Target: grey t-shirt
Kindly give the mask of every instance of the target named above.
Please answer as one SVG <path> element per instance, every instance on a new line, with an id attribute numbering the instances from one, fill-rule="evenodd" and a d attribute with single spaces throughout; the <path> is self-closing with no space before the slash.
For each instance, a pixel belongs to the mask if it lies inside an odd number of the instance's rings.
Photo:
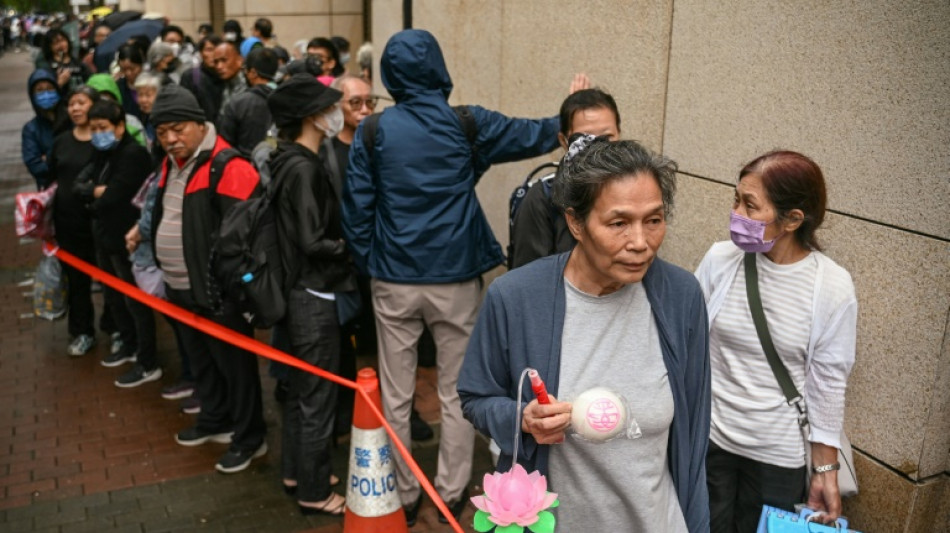
<path id="1" fill-rule="evenodd" d="M 594 387 L 605 387 L 622 396 L 632 417 L 639 426 L 643 436 L 633 439 L 622 437 L 602 443 L 583 441 L 570 434 L 562 444 L 553 445 L 550 457 L 550 490 L 558 493 L 561 504 L 556 510 L 558 531 L 687 532 L 686 526 L 667 463 L 668 434 L 673 417 L 673 400 L 655 321 L 642 284 L 631 284 L 602 298 L 586 294 L 574 287 L 566 279 L 566 310 L 562 341 L 558 400 L 571 401 L 582 392 Z"/>

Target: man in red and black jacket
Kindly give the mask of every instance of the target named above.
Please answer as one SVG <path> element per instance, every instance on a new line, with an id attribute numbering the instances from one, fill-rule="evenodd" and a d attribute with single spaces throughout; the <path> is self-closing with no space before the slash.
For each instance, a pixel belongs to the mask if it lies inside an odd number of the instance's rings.
<path id="1" fill-rule="evenodd" d="M 163 162 L 157 198 L 153 211 L 154 255 L 163 272 L 167 296 L 170 301 L 244 335 L 253 336 L 253 330 L 234 305 L 226 300 L 215 310 L 209 292 L 209 262 L 214 236 L 218 233 L 222 216 L 230 206 L 260 194 L 259 174 L 249 162 L 241 158 L 231 159 L 223 170 L 216 188 L 211 190 L 210 169 L 214 155 L 231 146 L 218 136 L 212 123 L 205 121 L 204 113 L 192 93 L 175 85 L 166 85 L 157 95 L 150 118 L 156 129 L 156 136 L 167 154 Z M 183 324 L 176 324 L 190 357 L 201 409 L 195 425 L 178 433 L 175 441 L 184 446 L 195 446 L 208 442 L 230 443 L 229 450 L 217 462 L 216 469 L 224 474 L 244 470 L 252 459 L 266 454 L 265 425 L 262 415 L 261 388 L 256 357 L 251 353 L 209 336 Z"/>

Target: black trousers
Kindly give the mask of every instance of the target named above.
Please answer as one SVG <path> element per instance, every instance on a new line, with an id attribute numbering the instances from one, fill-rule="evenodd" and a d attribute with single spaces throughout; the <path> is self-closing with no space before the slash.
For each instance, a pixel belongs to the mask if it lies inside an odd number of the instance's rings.
<path id="1" fill-rule="evenodd" d="M 290 368 L 288 397 L 284 405 L 282 443 L 282 476 L 286 479 L 297 480 L 297 500 L 313 502 L 326 500 L 330 495 L 331 445 L 337 397 L 337 384 L 295 368 Z M 293 289 L 289 295 L 287 324 L 294 356 L 308 363 L 333 373 L 337 373 L 340 359 L 340 335 L 335 302 L 318 297 L 299 289 Z"/>
<path id="2" fill-rule="evenodd" d="M 262 413 L 261 386 L 257 360 L 254 354 L 217 339 L 179 322 L 175 322 L 185 350 L 190 360 L 192 374 L 195 379 L 196 393 L 201 405 L 201 411 L 197 418 L 196 425 L 199 430 L 212 433 L 233 431 L 231 449 L 245 451 L 256 450 L 264 440 L 266 428 Z M 217 315 L 198 307 L 195 303 L 190 290 L 176 290 L 166 285 L 166 295 L 171 302 L 243 335 L 253 337 L 253 329 L 235 308 L 226 304 L 221 314 Z"/>
<path id="3" fill-rule="evenodd" d="M 806 473 L 805 467 L 789 469 L 753 460 L 725 451 L 710 440 L 706 463 L 707 481 L 710 503 L 711 533 L 752 533 L 756 531 L 763 504 L 791 511 L 795 510 L 794 505 L 803 502 Z"/>
<path id="4" fill-rule="evenodd" d="M 123 342 L 123 350 L 137 352 L 137 362 L 147 370 L 154 370 L 158 365 L 156 347 L 156 328 L 153 310 L 145 305 L 103 284 L 103 295 Z M 135 286 L 135 280 L 131 270 L 132 266 L 127 254 L 112 254 L 100 249 L 98 253 L 99 268 Z"/>
<path id="5" fill-rule="evenodd" d="M 81 335 L 95 336 L 94 319 L 94 308 L 91 293 L 91 278 L 83 273 L 62 261 L 63 270 L 67 277 L 68 303 L 67 327 L 70 337 Z M 97 264 L 94 243 L 91 237 L 74 236 L 61 231 L 57 238 L 59 245 L 66 251 L 86 262 L 93 265 Z"/>

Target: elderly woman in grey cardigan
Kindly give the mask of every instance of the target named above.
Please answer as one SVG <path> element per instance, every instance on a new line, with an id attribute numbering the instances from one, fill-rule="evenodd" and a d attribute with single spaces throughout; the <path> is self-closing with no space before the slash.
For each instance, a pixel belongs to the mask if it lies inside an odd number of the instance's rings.
<path id="1" fill-rule="evenodd" d="M 553 201 L 562 209 L 577 244 L 571 252 L 534 261 L 499 278 L 489 289 L 466 354 L 458 385 L 464 414 L 478 430 L 494 438 L 502 449 L 498 470 L 510 469 L 516 445 L 518 462 L 528 470 L 543 473 L 562 504 L 556 509 L 559 531 L 709 531 L 709 513 L 704 464 L 709 430 L 710 388 L 706 307 L 699 285 L 691 274 L 656 257 L 664 237 L 675 190 L 675 163 L 634 143 L 582 136 L 575 139 L 560 166 L 554 185 Z M 572 398 L 598 385 L 619 394 L 642 433 L 598 443 L 565 435 L 571 434 Z M 519 376 L 527 366 L 538 370 L 552 397 L 550 404 L 539 404 L 527 386 L 517 402 Z M 516 413 L 522 411 L 521 434 L 515 443 Z"/>

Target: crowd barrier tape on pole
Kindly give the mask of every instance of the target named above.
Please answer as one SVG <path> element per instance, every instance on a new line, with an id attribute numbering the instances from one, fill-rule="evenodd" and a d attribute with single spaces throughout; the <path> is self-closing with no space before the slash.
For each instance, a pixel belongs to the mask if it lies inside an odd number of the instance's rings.
<path id="1" fill-rule="evenodd" d="M 314 366 L 250 337 L 241 334 L 190 311 L 186 310 L 167 301 L 143 292 L 136 286 L 126 282 L 80 259 L 52 243 L 47 241 L 44 245 L 45 250 L 54 251 L 57 258 L 84 273 L 117 291 L 134 299 L 182 323 L 225 342 L 258 355 L 310 373 L 340 385 L 356 390 L 372 413 L 378 420 L 389 436 L 391 443 L 398 451 L 442 515 L 448 519 L 451 527 L 458 533 L 465 533 L 433 486 L 389 424 L 380 410 L 373 402 L 366 390 L 355 382 L 341 377 Z"/>

